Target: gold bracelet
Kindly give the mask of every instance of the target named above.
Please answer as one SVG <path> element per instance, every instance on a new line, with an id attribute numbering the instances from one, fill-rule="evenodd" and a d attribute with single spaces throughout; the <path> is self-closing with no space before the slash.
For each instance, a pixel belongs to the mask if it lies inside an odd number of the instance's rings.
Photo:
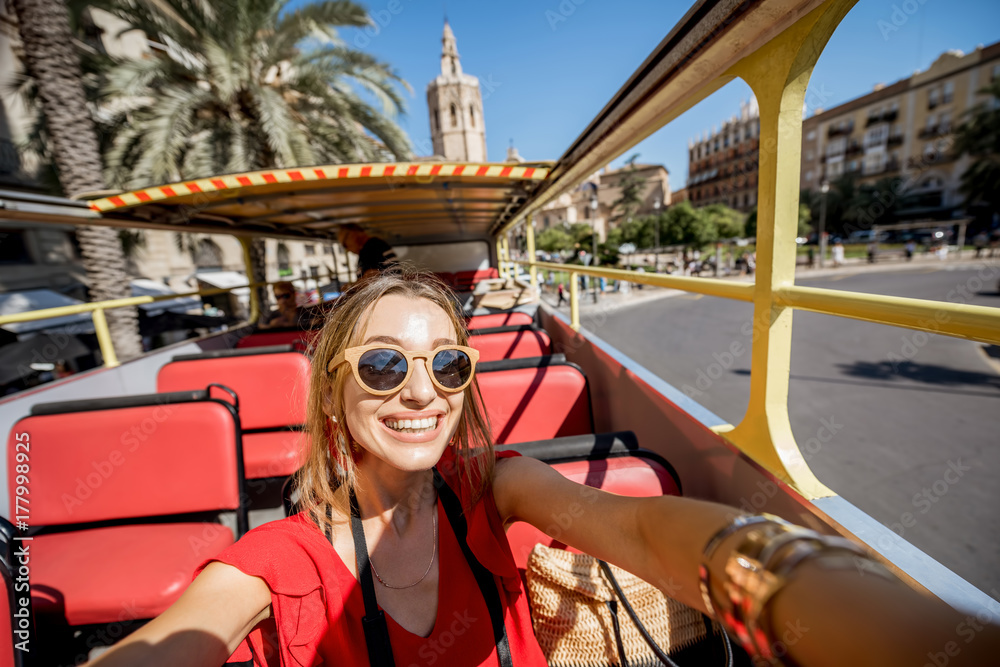
<path id="1" fill-rule="evenodd" d="M 733 535 L 740 530 L 752 526 L 767 523 L 790 525 L 778 516 L 763 513 L 754 515 L 739 515 L 712 536 L 704 548 L 702 561 L 699 567 L 700 588 L 704 604 L 709 616 L 721 622 L 721 618 L 712 598 L 710 586 L 710 571 L 708 566 L 718 548 L 725 539 Z"/>

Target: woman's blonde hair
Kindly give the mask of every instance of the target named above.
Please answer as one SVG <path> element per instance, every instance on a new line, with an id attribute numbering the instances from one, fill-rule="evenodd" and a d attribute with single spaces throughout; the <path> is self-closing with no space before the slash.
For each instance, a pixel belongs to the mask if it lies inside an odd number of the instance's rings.
<path id="1" fill-rule="evenodd" d="M 369 277 L 354 284 L 339 298 L 327 315 L 321 332 L 311 347 L 312 369 L 305 427 L 310 443 L 306 461 L 296 474 L 296 486 L 299 492 L 298 507 L 307 510 L 321 528 L 328 523 L 327 509 L 336 510 L 335 491 L 344 485 L 352 489 L 356 487 L 356 463 L 343 400 L 343 387 L 352 375 L 348 365 L 342 365 L 331 373 L 327 372 L 328 362 L 343 350 L 361 343 L 375 305 L 381 298 L 390 294 L 431 301 L 445 312 L 455 329 L 457 344 L 468 345 L 468 330 L 453 294 L 448 287 L 432 274 L 403 266 Z M 464 391 L 463 410 L 451 445 L 469 484 L 477 479 L 474 497 L 478 499 L 492 479 L 494 460 L 492 436 L 476 379 Z"/>

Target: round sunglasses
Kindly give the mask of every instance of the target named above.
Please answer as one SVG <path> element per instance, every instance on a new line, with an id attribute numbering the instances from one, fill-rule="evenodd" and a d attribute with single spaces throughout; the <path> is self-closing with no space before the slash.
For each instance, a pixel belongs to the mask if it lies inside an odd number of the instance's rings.
<path id="1" fill-rule="evenodd" d="M 385 395 L 397 391 L 408 381 L 417 359 L 423 359 L 433 384 L 443 391 L 451 393 L 463 390 L 471 383 L 479 356 L 479 351 L 466 346 L 450 345 L 440 346 L 431 351 L 410 351 L 394 345 L 379 343 L 348 348 L 334 357 L 328 364 L 327 371 L 332 372 L 343 363 L 349 363 L 355 378 L 366 391 L 375 395 Z"/>

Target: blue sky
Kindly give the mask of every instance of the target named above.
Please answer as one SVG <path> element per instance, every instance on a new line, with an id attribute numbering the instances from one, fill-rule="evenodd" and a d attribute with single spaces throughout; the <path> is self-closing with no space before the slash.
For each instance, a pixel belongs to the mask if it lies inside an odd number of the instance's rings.
<path id="1" fill-rule="evenodd" d="M 511 139 L 526 159 L 557 159 L 688 9 L 687 3 L 641 0 L 515 0 L 500 2 L 453 2 L 447 4 L 447 16 L 455 32 L 464 70 L 481 78 L 489 159 L 502 160 Z M 968 52 L 978 45 L 1000 41 L 1000 2 L 993 0 L 860 0 L 842 23 L 813 72 L 808 102 L 828 108 L 870 91 L 875 83 L 891 83 L 928 66 L 940 53 L 953 48 Z M 391 64 L 413 88 L 406 114 L 398 120 L 414 142 L 417 154 L 430 154 L 430 137 L 425 85 L 438 74 L 444 4 L 419 0 L 371 0 L 365 3 L 379 28 L 343 33 L 345 40 Z M 750 89 L 740 81 L 730 84 L 630 151 L 640 153 L 640 162 L 662 163 L 670 170 L 673 189 L 683 187 L 687 172 L 687 141 L 738 112 L 741 100 L 749 99 Z"/>

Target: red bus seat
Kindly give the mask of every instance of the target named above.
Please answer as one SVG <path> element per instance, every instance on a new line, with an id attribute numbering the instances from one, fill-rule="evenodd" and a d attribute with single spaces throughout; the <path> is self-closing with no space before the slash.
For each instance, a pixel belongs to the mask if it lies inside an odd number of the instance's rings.
<path id="1" fill-rule="evenodd" d="M 639 497 L 670 495 L 681 495 L 681 486 L 671 465 L 655 453 L 640 449 L 632 432 L 624 432 L 553 439 L 503 447 L 499 449 L 514 449 L 525 455 L 548 461 L 559 472 L 573 481 L 620 495 Z M 523 574 L 528 556 L 537 542 L 551 547 L 566 548 L 558 539 L 560 527 L 555 525 L 553 538 L 525 522 L 516 522 L 509 528 L 507 535 L 515 561 Z"/>
<path id="2" fill-rule="evenodd" d="M 262 347 L 291 344 L 295 350 L 305 352 L 322 329 L 315 329 L 305 330 L 297 329 L 276 331 L 261 331 L 250 334 L 240 339 L 236 345 L 236 349 L 241 349 Z"/>
<path id="3" fill-rule="evenodd" d="M 593 433 L 593 423 L 587 381 L 581 370 L 573 364 L 563 363 L 552 365 L 477 373 L 477 380 L 490 421 L 495 442 L 501 444 L 524 442 L 557 437 Z"/>
<path id="4" fill-rule="evenodd" d="M 476 316 L 472 316 L 468 319 L 467 326 L 469 330 L 496 327 L 518 325 L 532 325 L 534 321 L 531 315 L 523 312 L 516 311 L 507 313 L 498 313 Z"/>
<path id="5" fill-rule="evenodd" d="M 212 383 L 221 384 L 234 390 L 238 396 L 239 414 L 243 437 L 244 469 L 248 480 L 291 475 L 303 463 L 307 441 L 299 429 L 306 419 L 306 406 L 309 388 L 310 366 L 308 358 L 300 352 L 287 351 L 287 348 L 276 347 L 266 351 L 261 348 L 248 350 L 212 352 L 198 355 L 179 355 L 160 369 L 157 379 L 157 391 L 170 392 L 203 388 Z"/>
<path id="6" fill-rule="evenodd" d="M 494 267 L 490 267 L 486 269 L 470 270 L 460 271 L 454 274 L 454 286 L 457 291 L 472 291 L 481 280 L 494 279 L 499 278 L 499 271 Z"/>
<path id="7" fill-rule="evenodd" d="M 500 331 L 485 333 L 479 333 L 473 331 L 469 338 L 469 345 L 480 351 L 480 361 L 494 361 L 505 359 L 543 356 L 551 353 L 551 341 L 547 333 L 528 326 L 519 326 L 508 331 Z"/>
<path id="8" fill-rule="evenodd" d="M 218 513 L 236 511 L 238 534 L 247 530 L 238 418 L 233 404 L 210 398 L 204 391 L 162 394 L 35 405 L 31 415 L 17 422 L 9 435 L 7 458 L 11 508 L 17 508 L 17 456 L 28 443 L 31 467 L 28 486 L 45 492 L 30 494 L 32 528 L 51 528 L 33 536 L 30 578 L 34 611 L 37 615 L 55 615 L 71 626 L 121 621 L 123 600 L 135 619 L 155 617 L 173 603 L 188 585 L 194 567 L 234 542 L 232 529 L 213 520 Z M 94 525 L 111 521 L 124 525 Z"/>

